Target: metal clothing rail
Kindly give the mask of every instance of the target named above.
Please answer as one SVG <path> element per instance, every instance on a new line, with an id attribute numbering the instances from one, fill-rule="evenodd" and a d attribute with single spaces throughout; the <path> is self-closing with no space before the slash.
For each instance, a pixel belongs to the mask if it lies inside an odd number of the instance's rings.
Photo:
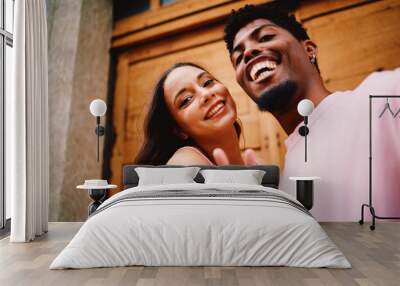
<path id="1" fill-rule="evenodd" d="M 388 219 L 400 219 L 400 217 L 384 217 L 376 215 L 375 210 L 373 206 L 372 199 L 372 100 L 375 98 L 400 98 L 400 95 L 370 95 L 369 98 L 369 204 L 362 204 L 361 209 L 361 221 L 360 219 L 359 223 L 361 226 L 364 222 L 364 207 L 368 207 L 372 216 L 372 224 L 370 227 L 371 231 L 375 229 L 375 219 L 379 219 L 383 220 Z"/>

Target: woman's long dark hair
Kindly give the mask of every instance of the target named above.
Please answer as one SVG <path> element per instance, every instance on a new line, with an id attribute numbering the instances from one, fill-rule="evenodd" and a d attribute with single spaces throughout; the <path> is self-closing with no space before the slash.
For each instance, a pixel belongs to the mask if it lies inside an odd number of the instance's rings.
<path id="1" fill-rule="evenodd" d="M 184 66 L 191 66 L 206 71 L 205 69 L 195 64 L 187 62 L 183 62 L 181 63 L 177 63 L 165 71 L 157 83 L 154 90 L 150 108 L 146 117 L 144 127 L 144 142 L 135 160 L 135 164 L 158 165 L 164 165 L 173 155 L 178 149 L 184 146 L 195 146 L 193 139 L 183 139 L 178 136 L 177 131 L 179 127 L 171 114 L 165 101 L 164 90 L 164 83 L 169 74 L 175 69 Z M 234 126 L 239 138 L 241 132 L 241 126 L 235 121 Z"/>

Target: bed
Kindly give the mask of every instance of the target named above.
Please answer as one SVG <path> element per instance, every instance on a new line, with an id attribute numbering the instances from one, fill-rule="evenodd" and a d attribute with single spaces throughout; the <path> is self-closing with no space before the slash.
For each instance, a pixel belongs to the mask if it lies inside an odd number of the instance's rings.
<path id="1" fill-rule="evenodd" d="M 291 196 L 277 189 L 279 182 L 279 169 L 275 166 L 256 166 L 250 167 L 236 166 L 212 167 L 199 166 L 202 170 L 215 168 L 229 170 L 259 169 L 265 171 L 260 185 L 229 183 L 205 183 L 200 172 L 193 183 L 167 184 L 138 186 L 139 179 L 135 165 L 126 165 L 123 171 L 123 181 L 125 190 L 106 200 L 84 224 L 75 236 L 50 265 L 50 269 L 112 267 L 136 265 L 153 266 L 277 266 L 351 268 L 350 264 L 343 254 L 330 239 L 318 223 L 304 207 Z"/>

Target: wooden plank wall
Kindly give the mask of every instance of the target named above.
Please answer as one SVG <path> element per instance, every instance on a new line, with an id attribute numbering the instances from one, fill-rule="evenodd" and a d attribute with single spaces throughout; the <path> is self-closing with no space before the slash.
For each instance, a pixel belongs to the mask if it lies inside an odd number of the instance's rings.
<path id="1" fill-rule="evenodd" d="M 285 151 L 284 142 L 287 136 L 278 123 L 269 113 L 261 113 L 234 80 L 234 74 L 223 41 L 223 24 L 232 9 L 238 9 L 247 3 L 258 4 L 267 2 L 258 0 L 246 1 L 217 0 L 213 1 L 191 0 L 182 0 L 163 8 L 152 1 L 152 10 L 116 22 L 113 30 L 112 47 L 118 53 L 116 82 L 114 96 L 113 123 L 116 135 L 116 140 L 112 150 L 111 167 L 111 182 L 121 186 L 122 164 L 132 162 L 143 139 L 143 120 L 154 84 L 164 70 L 177 61 L 194 61 L 207 69 L 226 85 L 237 103 L 239 116 L 243 124 L 244 136 L 241 147 L 254 148 L 267 163 L 276 164 L 283 168 Z M 400 66 L 399 24 L 400 10 L 400 1 L 390 0 L 380 1 L 340 0 L 338 1 L 303 1 L 295 12 L 296 17 L 301 20 L 319 49 L 318 58 L 322 76 L 328 88 L 332 91 L 355 88 L 366 75 L 380 68 L 388 69 Z"/>

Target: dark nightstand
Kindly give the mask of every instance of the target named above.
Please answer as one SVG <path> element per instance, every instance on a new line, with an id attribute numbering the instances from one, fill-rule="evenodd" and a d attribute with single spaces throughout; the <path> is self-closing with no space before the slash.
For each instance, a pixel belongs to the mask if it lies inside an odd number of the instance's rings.
<path id="1" fill-rule="evenodd" d="M 303 204 L 303 205 L 307 210 L 311 210 L 313 206 L 313 202 L 314 198 L 313 193 L 313 186 L 314 180 L 317 180 L 321 178 L 319 177 L 289 177 L 290 180 L 292 180 L 296 181 L 296 199 Z"/>

